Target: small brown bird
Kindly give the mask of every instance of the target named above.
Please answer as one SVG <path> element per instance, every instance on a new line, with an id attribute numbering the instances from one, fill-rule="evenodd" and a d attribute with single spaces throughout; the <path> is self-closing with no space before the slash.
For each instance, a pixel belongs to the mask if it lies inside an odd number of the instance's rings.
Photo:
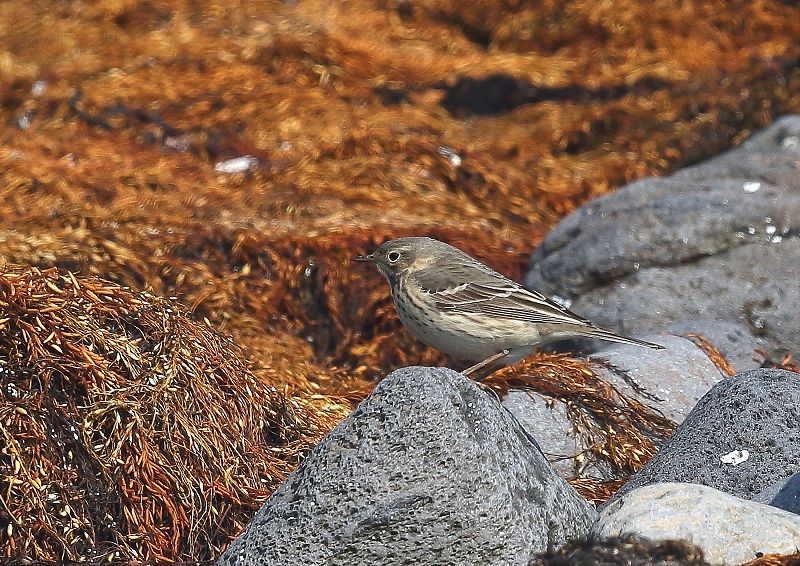
<path id="1" fill-rule="evenodd" d="M 388 281 L 396 310 L 401 321 L 419 340 L 455 358 L 479 362 L 462 373 L 487 375 L 497 368 L 513 364 L 530 355 L 542 344 L 571 338 L 584 337 L 637 345 L 655 349 L 664 349 L 660 345 L 622 336 L 595 326 L 590 322 L 552 301 L 542 294 L 528 289 L 498 273 L 456 248 L 440 241 L 424 237 L 408 237 L 385 242 L 371 255 L 354 257 L 354 261 L 374 263 Z"/>

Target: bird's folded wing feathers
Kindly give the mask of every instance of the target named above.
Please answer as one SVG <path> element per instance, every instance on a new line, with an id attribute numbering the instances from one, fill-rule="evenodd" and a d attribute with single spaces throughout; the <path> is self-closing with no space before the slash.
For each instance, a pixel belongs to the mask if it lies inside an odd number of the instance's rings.
<path id="1" fill-rule="evenodd" d="M 493 282 L 471 282 L 448 288 L 438 288 L 426 286 L 424 278 L 418 280 L 424 291 L 433 298 L 437 307 L 444 311 L 456 311 L 476 313 L 534 323 L 548 324 L 552 323 L 590 325 L 589 321 L 555 303 L 540 293 L 528 290 L 509 280 L 507 285 L 503 281 Z"/>

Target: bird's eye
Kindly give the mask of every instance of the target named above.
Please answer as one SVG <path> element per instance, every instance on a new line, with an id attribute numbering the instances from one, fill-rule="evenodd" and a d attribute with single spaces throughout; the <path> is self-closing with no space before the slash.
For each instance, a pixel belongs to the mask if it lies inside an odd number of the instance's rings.
<path id="1" fill-rule="evenodd" d="M 392 251 L 387 254 L 387 259 L 390 263 L 394 263 L 398 261 L 400 258 L 400 253 L 396 251 Z"/>

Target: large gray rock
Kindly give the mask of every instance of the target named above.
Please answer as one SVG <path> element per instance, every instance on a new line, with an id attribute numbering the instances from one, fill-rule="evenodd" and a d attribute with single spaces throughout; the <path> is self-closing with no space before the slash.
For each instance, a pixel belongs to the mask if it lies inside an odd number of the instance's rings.
<path id="1" fill-rule="evenodd" d="M 741 564 L 757 558 L 760 554 L 794 554 L 800 547 L 800 516 L 759 503 L 741 499 L 706 486 L 690 484 L 664 483 L 637 488 L 604 508 L 591 531 L 592 536 L 608 537 L 632 534 L 651 539 L 683 539 L 701 547 L 705 558 L 710 564 Z"/>
<path id="2" fill-rule="evenodd" d="M 219 560 L 218 564 L 333 565 L 372 564 L 392 565 L 479 564 L 526 564 L 532 555 L 586 534 L 597 512 L 555 474 L 512 417 L 495 400 L 462 375 L 447 369 L 406 368 L 390 374 L 358 408 L 328 435 L 274 493 Z"/>
<path id="3" fill-rule="evenodd" d="M 576 430 L 568 414 L 565 404 L 557 399 L 532 391 L 512 390 L 503 400 L 503 406 L 511 412 L 525 429 L 532 434 L 543 451 L 553 469 L 563 478 L 572 478 L 577 476 L 580 465 L 576 458 L 586 450 L 586 444 Z"/>
<path id="4" fill-rule="evenodd" d="M 776 478 L 783 478 L 800 470 L 800 380 L 795 373 L 774 369 L 759 369 L 737 375 L 719 382 L 699 402 L 669 440 L 664 443 L 656 455 L 615 494 L 613 501 L 634 488 L 654 483 L 677 482 L 704 484 L 734 495 L 750 499 L 774 482 Z"/>
<path id="5" fill-rule="evenodd" d="M 571 309 L 603 326 L 628 334 L 658 331 L 671 324 L 688 320 L 722 320 L 743 324 L 753 336 L 762 338 L 765 349 L 774 356 L 800 351 L 800 311 L 794 305 L 800 304 L 800 285 L 788 284 L 800 278 L 800 144 L 800 117 L 785 117 L 741 146 L 704 163 L 664 177 L 635 182 L 589 203 L 563 219 L 534 251 L 525 284 L 540 291 L 572 300 Z"/>
<path id="6" fill-rule="evenodd" d="M 800 471 L 766 488 L 752 499 L 796 514 L 800 515 Z"/>

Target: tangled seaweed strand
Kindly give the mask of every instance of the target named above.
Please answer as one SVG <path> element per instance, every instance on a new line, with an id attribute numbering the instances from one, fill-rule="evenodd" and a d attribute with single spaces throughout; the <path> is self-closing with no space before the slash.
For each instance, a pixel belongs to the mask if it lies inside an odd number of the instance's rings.
<path id="1" fill-rule="evenodd" d="M 727 377 L 731 377 L 736 373 L 732 366 L 717 348 L 704 336 L 697 333 L 691 332 L 684 335 L 705 353 L 723 375 Z"/>
<path id="2" fill-rule="evenodd" d="M 6 268 L 0 274 L 0 465 L 0 557 L 90 561 L 204 559 L 216 555 L 244 526 L 252 514 L 316 439 L 306 433 L 319 427 L 280 392 L 256 379 L 231 340 L 179 313 L 168 301 L 95 278 L 78 279 L 67 271 Z"/>

